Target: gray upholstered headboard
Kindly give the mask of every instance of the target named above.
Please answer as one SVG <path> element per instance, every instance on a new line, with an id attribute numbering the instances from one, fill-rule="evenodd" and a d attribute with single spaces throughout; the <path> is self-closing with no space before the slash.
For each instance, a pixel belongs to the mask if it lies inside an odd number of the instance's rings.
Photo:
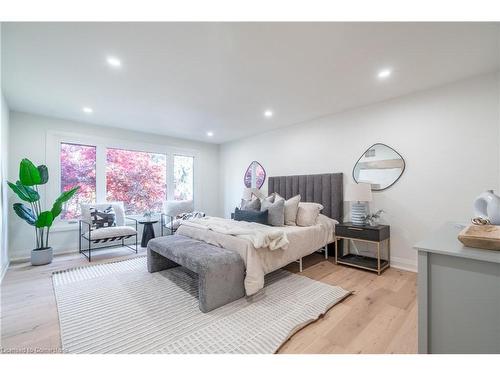
<path id="1" fill-rule="evenodd" d="M 287 199 L 288 199 L 300 193 L 302 202 L 313 202 L 322 204 L 324 208 L 321 213 L 342 223 L 343 217 L 343 173 L 330 173 L 328 174 L 303 175 L 270 177 L 268 179 L 268 194 L 275 192 Z"/>

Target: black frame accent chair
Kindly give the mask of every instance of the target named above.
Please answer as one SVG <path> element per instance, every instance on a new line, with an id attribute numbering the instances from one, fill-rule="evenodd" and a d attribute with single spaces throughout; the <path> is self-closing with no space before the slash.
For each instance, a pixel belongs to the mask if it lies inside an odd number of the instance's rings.
<path id="1" fill-rule="evenodd" d="M 126 217 L 124 209 L 123 202 L 107 202 L 109 203 L 89 204 L 82 204 L 81 206 L 83 219 L 79 220 L 79 253 L 83 254 L 91 263 L 92 257 L 92 251 L 113 247 L 126 247 L 138 253 L 138 220 L 130 217 Z M 114 220 L 108 222 L 106 218 L 99 220 L 101 225 L 107 224 L 110 226 L 95 228 L 95 220 L 91 220 L 93 214 L 91 209 L 104 210 L 109 209 L 107 208 L 112 207 L 114 215 Z M 133 247 L 134 243 L 126 244 L 125 240 L 135 237 L 135 248 Z M 135 230 L 131 227 L 127 225 L 127 220 L 135 223 Z M 87 243 L 87 248 L 83 248 L 82 243 Z M 92 246 L 104 244 L 106 246 Z M 121 241 L 118 243 L 115 241 Z"/>
<path id="2" fill-rule="evenodd" d="M 192 213 L 194 210 L 194 205 L 193 200 L 167 200 L 163 202 L 163 211 L 161 214 L 160 220 L 161 236 L 169 235 L 173 235 L 176 231 L 179 225 L 176 222 L 176 216 L 187 213 Z M 167 231 L 166 234 L 163 232 Z"/>

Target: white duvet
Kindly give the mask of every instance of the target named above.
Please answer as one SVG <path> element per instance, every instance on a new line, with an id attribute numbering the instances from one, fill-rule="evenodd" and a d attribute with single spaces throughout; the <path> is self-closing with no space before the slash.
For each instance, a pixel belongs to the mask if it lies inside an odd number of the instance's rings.
<path id="1" fill-rule="evenodd" d="M 237 222 L 229 219 L 215 218 L 184 222 L 178 229 L 177 234 L 183 235 L 221 247 L 238 252 L 244 261 L 246 268 L 245 287 L 247 295 L 253 295 L 263 288 L 265 274 L 272 272 L 300 258 L 313 253 L 327 244 L 334 241 L 334 230 L 336 221 L 320 214 L 316 225 L 308 227 L 289 226 L 281 227 L 273 227 L 255 223 Z"/>
<path id="2" fill-rule="evenodd" d="M 287 247 L 289 242 L 285 231 L 279 227 L 274 227 L 252 222 L 230 220 L 216 217 L 204 217 L 190 220 L 182 224 L 189 226 L 213 231 L 222 234 L 230 235 L 245 239 L 251 242 L 254 248 L 269 248 L 269 250 L 284 249 Z"/>

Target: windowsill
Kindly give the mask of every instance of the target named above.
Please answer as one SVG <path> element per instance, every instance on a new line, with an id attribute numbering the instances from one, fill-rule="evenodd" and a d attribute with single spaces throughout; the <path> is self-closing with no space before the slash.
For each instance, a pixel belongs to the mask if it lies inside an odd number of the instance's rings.
<path id="1" fill-rule="evenodd" d="M 49 231 L 54 232 L 74 231 L 78 230 L 78 221 L 72 222 L 74 221 L 68 222 L 61 221 L 51 227 Z"/>

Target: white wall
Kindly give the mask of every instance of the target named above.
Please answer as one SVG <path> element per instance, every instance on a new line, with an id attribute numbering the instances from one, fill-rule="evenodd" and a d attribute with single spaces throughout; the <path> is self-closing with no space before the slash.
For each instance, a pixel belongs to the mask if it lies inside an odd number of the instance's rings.
<path id="1" fill-rule="evenodd" d="M 0 283 L 7 269 L 9 263 L 8 252 L 8 208 L 7 193 L 8 187 L 6 183 L 8 163 L 8 147 L 9 125 L 9 109 L 2 93 L 0 88 L 0 112 L 1 112 L 0 123 L 0 193 L 0 272 Z M 1 62 L 0 64 L 0 87 L 1 88 L 2 79 L 1 74 Z M 1 50 L 1 29 L 2 27 L 0 23 L 0 52 Z"/>
<path id="2" fill-rule="evenodd" d="M 0 237 L 0 282 L 9 264 L 8 249 L 8 211 L 9 207 L 8 202 L 8 196 L 7 192 L 9 188 L 6 183 L 8 164 L 8 147 L 9 125 L 9 110 L 5 101 L 3 94 L 1 94 L 1 102 L 0 139 L 0 155 L 1 159 L 0 168 Z"/>
<path id="3" fill-rule="evenodd" d="M 251 160 L 258 160 L 270 176 L 339 172 L 344 172 L 344 183 L 352 181 L 352 169 L 356 161 L 367 148 L 376 142 L 385 143 L 396 149 L 406 160 L 406 171 L 400 180 L 388 190 L 374 193 L 374 200 L 371 205 L 372 211 L 381 208 L 386 211 L 385 222 L 391 225 L 391 259 L 394 266 L 416 269 L 416 253 L 411 247 L 420 239 L 447 220 L 468 221 L 472 214 L 472 200 L 485 189 L 499 189 L 499 76 L 495 74 L 482 76 L 426 91 L 266 133 L 222 145 L 220 157 L 223 193 L 224 213 L 227 218 L 239 201 L 243 188 L 243 175 Z M 347 206 L 344 213 L 350 213 Z"/>
<path id="4" fill-rule="evenodd" d="M 9 176 L 11 180 L 17 180 L 18 164 L 22 158 L 28 158 L 36 164 L 48 163 L 46 146 L 47 138 L 54 132 L 77 134 L 83 136 L 88 136 L 121 140 L 138 144 L 172 147 L 196 151 L 197 158 L 195 169 L 195 197 L 196 209 L 203 211 L 210 215 L 222 215 L 219 191 L 220 176 L 219 171 L 219 145 L 189 141 L 162 136 L 93 125 L 23 113 L 10 112 L 10 147 Z M 9 241 L 10 245 L 9 252 L 11 259 L 23 259 L 28 257 L 33 246 L 33 229 L 15 215 L 13 211 L 9 209 Z M 51 237 L 50 244 L 56 253 L 72 251 L 78 248 L 78 232 L 74 230 L 67 230 L 57 231 L 51 230 Z M 9 192 L 10 202 L 14 202 L 17 198 Z M 50 185 L 58 182 L 49 180 Z M 45 196 L 44 188 L 41 193 Z"/>

